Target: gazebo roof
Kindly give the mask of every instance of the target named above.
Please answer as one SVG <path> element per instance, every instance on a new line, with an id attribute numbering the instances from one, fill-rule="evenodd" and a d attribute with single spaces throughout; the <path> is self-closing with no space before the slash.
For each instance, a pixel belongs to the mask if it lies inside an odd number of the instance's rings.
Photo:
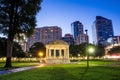
<path id="1" fill-rule="evenodd" d="M 70 45 L 68 43 L 62 40 L 55 40 L 57 41 L 53 41 L 47 44 L 48 45 Z"/>

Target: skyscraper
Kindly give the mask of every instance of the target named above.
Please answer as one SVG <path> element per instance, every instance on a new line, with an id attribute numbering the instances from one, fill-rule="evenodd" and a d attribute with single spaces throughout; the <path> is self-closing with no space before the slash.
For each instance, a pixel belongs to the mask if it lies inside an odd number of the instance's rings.
<path id="1" fill-rule="evenodd" d="M 62 37 L 62 29 L 60 27 L 56 26 L 45 26 L 47 27 L 35 28 L 34 34 L 29 38 L 28 39 L 28 43 L 27 41 L 28 45 L 28 48 L 30 48 L 30 46 L 34 44 L 36 42 L 41 42 L 45 44 L 46 44 L 52 41 L 56 40 L 60 40 Z"/>
<path id="2" fill-rule="evenodd" d="M 83 24 L 81 22 L 77 21 L 76 21 L 71 24 L 73 36 L 75 40 L 75 43 L 79 34 L 84 34 L 83 29 Z"/>
<path id="3" fill-rule="evenodd" d="M 40 28 L 40 41 L 44 43 L 45 44 L 46 44 L 52 41 L 59 40 L 62 38 L 62 29 L 60 27 L 56 26 L 51 26 L 49 27 L 44 27 Z"/>
<path id="4" fill-rule="evenodd" d="M 105 18 L 101 16 L 96 16 L 96 21 L 95 19 L 92 29 L 93 27 L 92 31 L 93 29 L 93 33 L 94 43 L 97 44 L 102 44 L 106 46 L 108 44 L 106 42 L 108 38 L 115 36 L 114 35 L 113 30 L 112 21 L 109 19 Z"/>

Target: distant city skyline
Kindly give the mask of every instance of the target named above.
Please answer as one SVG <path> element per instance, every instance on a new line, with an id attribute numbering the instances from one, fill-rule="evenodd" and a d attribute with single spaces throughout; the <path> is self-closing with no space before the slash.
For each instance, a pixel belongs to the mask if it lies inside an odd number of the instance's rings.
<path id="1" fill-rule="evenodd" d="M 120 31 L 119 33 L 120 27 L 120 5 L 119 7 L 120 0 L 43 0 L 42 5 L 41 4 L 42 9 L 40 11 L 37 15 L 37 27 L 52 26 L 58 26 L 62 28 L 62 36 L 63 36 L 68 33 L 71 33 L 72 35 L 71 28 L 71 23 L 75 21 L 79 21 L 83 24 L 84 28 L 85 29 L 83 30 L 88 29 L 89 40 L 92 44 L 93 40 L 92 33 L 92 27 L 93 23 L 95 20 L 96 16 L 102 16 L 104 17 L 112 20 L 114 33 L 116 35 L 120 35 Z"/>

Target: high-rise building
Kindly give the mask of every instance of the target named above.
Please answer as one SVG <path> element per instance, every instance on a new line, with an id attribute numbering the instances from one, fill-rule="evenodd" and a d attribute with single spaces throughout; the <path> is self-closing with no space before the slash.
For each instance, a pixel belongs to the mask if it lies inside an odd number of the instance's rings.
<path id="1" fill-rule="evenodd" d="M 34 31 L 33 35 L 27 39 L 27 52 L 31 46 L 36 42 L 40 42 L 40 28 L 35 28 Z"/>
<path id="2" fill-rule="evenodd" d="M 50 26 L 48 27 L 47 25 L 46 27 L 36 28 L 33 35 L 29 38 L 28 39 L 28 47 L 29 49 L 32 44 L 33 46 L 33 43 L 38 42 L 42 42 L 42 43 L 46 44 L 52 41 L 59 40 L 62 38 L 62 29 L 60 27 L 56 26 Z"/>
<path id="3" fill-rule="evenodd" d="M 75 40 L 75 43 L 79 34 L 84 34 L 83 28 L 83 24 L 81 22 L 77 21 L 76 21 L 72 23 L 71 26 L 73 36 Z"/>
<path id="4" fill-rule="evenodd" d="M 114 35 L 113 30 L 112 21 L 109 19 L 105 18 L 101 16 L 96 16 L 96 21 L 95 19 L 94 23 L 92 27 L 93 28 L 92 31 L 93 29 L 93 34 L 94 42 L 97 46 L 97 44 L 102 44 L 106 46 L 108 44 L 106 42 L 108 38 L 115 36 Z"/>
<path id="5" fill-rule="evenodd" d="M 74 40 L 73 35 L 69 34 L 65 34 L 65 35 L 66 36 L 62 37 L 62 40 L 66 42 L 70 45 L 74 45 Z"/>
<path id="6" fill-rule="evenodd" d="M 40 41 L 44 43 L 45 44 L 46 44 L 52 41 L 59 40 L 62 38 L 62 29 L 59 27 L 55 26 L 51 26 L 49 27 L 44 27 L 40 28 Z"/>
<path id="7" fill-rule="evenodd" d="M 88 35 L 84 34 L 79 34 L 76 41 L 76 44 L 86 43 L 90 42 L 89 41 Z"/>

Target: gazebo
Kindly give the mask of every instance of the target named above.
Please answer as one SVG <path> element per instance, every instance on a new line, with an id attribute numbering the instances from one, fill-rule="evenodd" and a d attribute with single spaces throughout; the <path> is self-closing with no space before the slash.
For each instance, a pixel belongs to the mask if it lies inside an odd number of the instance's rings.
<path id="1" fill-rule="evenodd" d="M 55 64 L 66 63 L 70 63 L 69 56 L 69 46 L 67 42 L 61 40 L 58 40 L 51 42 L 47 44 L 46 45 L 46 63 Z"/>

